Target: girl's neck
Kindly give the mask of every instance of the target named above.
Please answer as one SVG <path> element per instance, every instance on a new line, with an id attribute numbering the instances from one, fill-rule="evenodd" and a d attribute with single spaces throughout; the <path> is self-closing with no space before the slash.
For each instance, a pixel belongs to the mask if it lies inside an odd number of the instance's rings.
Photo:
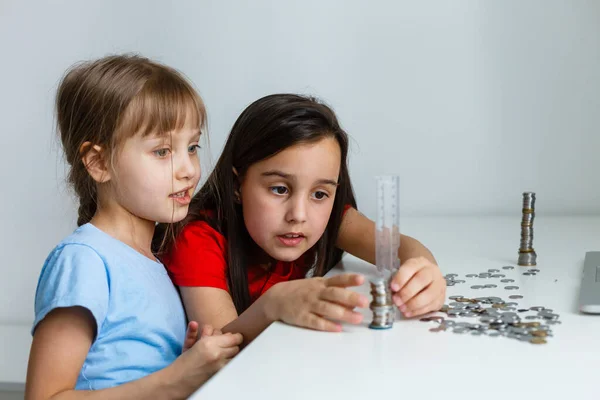
<path id="1" fill-rule="evenodd" d="M 109 235 L 131 247 L 141 254 L 154 261 L 156 260 L 152 252 L 151 247 L 152 240 L 155 228 L 155 222 L 147 220 L 137 217 L 118 205 L 99 205 L 98 209 L 90 222 L 96 227 Z"/>
<path id="2" fill-rule="evenodd" d="M 261 248 L 257 245 L 254 245 L 250 253 L 251 264 L 255 265 L 259 265 L 265 269 L 269 269 L 275 265 L 278 261 L 269 255 Z"/>

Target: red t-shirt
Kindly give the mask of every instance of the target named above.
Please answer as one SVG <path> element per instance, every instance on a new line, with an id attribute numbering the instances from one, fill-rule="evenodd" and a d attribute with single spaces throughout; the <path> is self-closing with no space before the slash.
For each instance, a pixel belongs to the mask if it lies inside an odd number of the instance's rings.
<path id="1" fill-rule="evenodd" d="M 177 238 L 173 250 L 162 259 L 174 284 L 180 286 L 214 287 L 228 291 L 227 271 L 227 241 L 223 235 L 213 228 L 205 221 L 200 220 L 187 224 Z M 294 262 L 288 262 L 278 261 L 270 272 L 258 265 L 251 265 L 247 268 L 249 292 L 252 303 L 275 284 L 305 277 L 309 267 L 303 264 L 302 257 Z M 347 204 L 344 208 L 344 215 L 351 206 Z"/>
<path id="2" fill-rule="evenodd" d="M 228 291 L 227 272 L 227 242 L 224 236 L 214 229 L 205 221 L 195 221 L 186 225 L 176 240 L 175 248 L 163 259 L 174 285 L 181 286 L 214 287 Z M 277 283 L 304 278 L 308 269 L 302 263 L 301 258 L 295 262 L 277 262 L 270 272 L 257 265 L 252 265 L 247 268 L 250 298 L 253 302 L 271 287 Z"/>

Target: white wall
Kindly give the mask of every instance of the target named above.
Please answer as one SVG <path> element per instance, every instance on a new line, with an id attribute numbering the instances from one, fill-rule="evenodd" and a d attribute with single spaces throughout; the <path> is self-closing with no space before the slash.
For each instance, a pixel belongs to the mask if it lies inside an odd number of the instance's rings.
<path id="1" fill-rule="evenodd" d="M 16 0 L 3 0 L 0 4 L 0 115 L 4 153 L 0 159 L 3 187 L 0 202 L 0 217 L 3 223 L 0 244 L 4 259 L 0 266 L 0 322 L 31 322 L 33 315 L 33 297 L 39 271 L 47 252 L 75 226 L 75 207 L 63 183 L 65 172 L 53 131 L 52 105 L 57 82 L 66 67 L 76 61 L 121 51 L 135 51 L 170 64 L 187 74 L 200 90 L 209 110 L 212 158 L 216 160 L 232 123 L 246 105 L 264 94 L 286 91 L 316 94 L 331 104 L 352 138 L 351 172 L 361 211 L 374 218 L 373 176 L 387 172 L 401 175 L 402 215 L 519 214 L 522 190 L 537 192 L 537 219 L 545 214 L 600 213 L 600 160 L 600 3 L 595 1 L 514 0 L 508 1 L 348 1 L 342 0 L 262 1 L 181 1 L 167 7 L 162 1 L 40 2 L 34 5 Z"/>

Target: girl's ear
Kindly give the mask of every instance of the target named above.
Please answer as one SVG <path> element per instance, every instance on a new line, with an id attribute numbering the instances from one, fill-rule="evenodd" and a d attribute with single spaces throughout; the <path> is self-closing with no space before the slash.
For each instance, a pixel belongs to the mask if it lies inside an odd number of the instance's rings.
<path id="1" fill-rule="evenodd" d="M 232 167 L 232 171 L 235 176 L 234 181 L 234 189 L 235 201 L 237 204 L 241 204 L 240 184 L 239 175 L 237 169 L 234 167 Z"/>
<path id="2" fill-rule="evenodd" d="M 103 148 L 98 145 L 94 145 L 90 142 L 84 142 L 79 149 L 82 156 L 82 161 L 86 169 L 94 181 L 98 183 L 107 183 L 111 178 L 110 173 L 106 159 L 106 155 Z"/>

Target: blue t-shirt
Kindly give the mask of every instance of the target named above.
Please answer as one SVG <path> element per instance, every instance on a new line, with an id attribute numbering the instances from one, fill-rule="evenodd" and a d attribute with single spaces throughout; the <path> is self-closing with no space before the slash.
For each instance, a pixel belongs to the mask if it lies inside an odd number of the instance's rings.
<path id="1" fill-rule="evenodd" d="M 54 308 L 80 306 L 89 310 L 97 322 L 97 333 L 77 379 L 76 389 L 96 390 L 111 387 L 144 377 L 169 365 L 181 354 L 186 328 L 186 320 L 181 300 L 163 265 L 144 256 L 132 248 L 88 223 L 80 227 L 58 245 L 47 258 L 39 278 L 35 300 L 35 318 L 32 333 L 39 322 Z"/>

